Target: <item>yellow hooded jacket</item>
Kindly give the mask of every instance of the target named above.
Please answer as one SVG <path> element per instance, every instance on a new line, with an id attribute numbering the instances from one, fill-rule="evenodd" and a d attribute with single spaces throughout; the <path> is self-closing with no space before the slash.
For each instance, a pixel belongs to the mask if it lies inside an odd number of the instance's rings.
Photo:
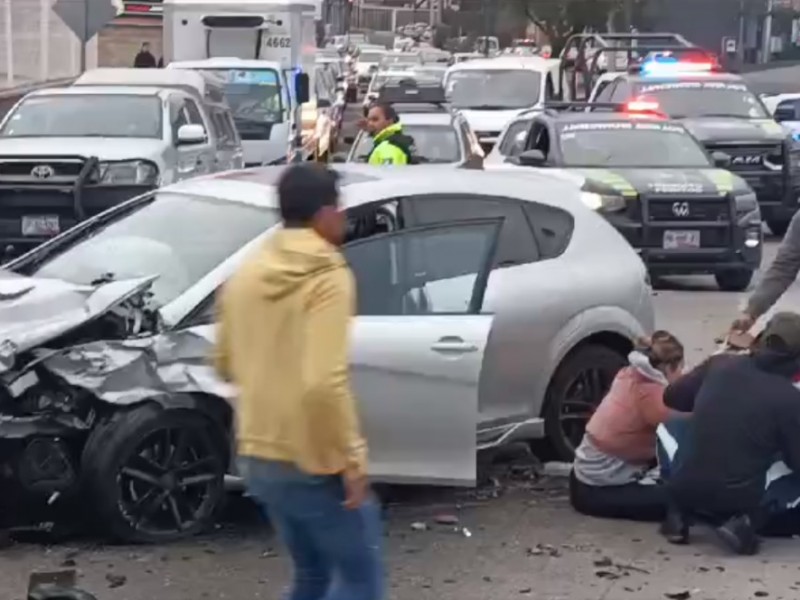
<path id="1" fill-rule="evenodd" d="M 348 370 L 348 332 L 354 306 L 354 281 L 345 260 L 338 250 L 310 229 L 281 229 L 268 239 L 226 284 L 218 301 L 219 322 L 214 362 L 220 376 L 238 387 L 237 430 L 239 455 L 267 460 L 285 461 L 310 474 L 326 475 L 347 472 L 356 475 L 367 474 L 366 444 L 361 434 L 356 405 L 350 386 Z"/>

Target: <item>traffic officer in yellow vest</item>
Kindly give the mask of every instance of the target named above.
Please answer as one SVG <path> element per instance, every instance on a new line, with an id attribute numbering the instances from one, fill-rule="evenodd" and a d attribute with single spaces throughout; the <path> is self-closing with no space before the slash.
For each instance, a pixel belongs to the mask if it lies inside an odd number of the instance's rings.
<path id="1" fill-rule="evenodd" d="M 366 119 L 366 130 L 373 139 L 373 147 L 366 162 L 371 165 L 404 165 L 413 164 L 413 139 L 403 133 L 403 129 L 396 112 L 391 105 L 383 103 L 377 103 L 370 108 Z"/>

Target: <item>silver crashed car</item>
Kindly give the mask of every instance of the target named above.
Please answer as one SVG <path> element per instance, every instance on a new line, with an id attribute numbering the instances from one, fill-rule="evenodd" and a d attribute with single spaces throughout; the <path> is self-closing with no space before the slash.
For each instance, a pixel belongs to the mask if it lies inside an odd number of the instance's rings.
<path id="1" fill-rule="evenodd" d="M 350 164 L 340 168 L 342 196 L 349 223 L 345 251 L 358 285 L 358 313 L 353 322 L 352 367 L 375 480 L 393 483 L 475 484 L 477 450 L 546 437 L 561 457 L 570 457 L 589 416 L 632 347 L 630 340 L 653 327 L 651 292 L 643 263 L 624 240 L 604 219 L 583 205 L 574 188 L 543 175 L 496 173 L 422 165 L 408 178 L 408 170 Z M 0 436 L 0 501 L 24 497 L 25 507 L 78 501 L 114 538 L 154 543 L 195 533 L 210 521 L 224 494 L 223 478 L 232 473 L 234 390 L 217 379 L 207 360 L 214 338 L 214 295 L 245 255 L 259 246 L 279 222 L 274 191 L 281 167 L 267 167 L 188 180 L 136 198 L 83 223 L 8 265 L 0 280 Z"/>

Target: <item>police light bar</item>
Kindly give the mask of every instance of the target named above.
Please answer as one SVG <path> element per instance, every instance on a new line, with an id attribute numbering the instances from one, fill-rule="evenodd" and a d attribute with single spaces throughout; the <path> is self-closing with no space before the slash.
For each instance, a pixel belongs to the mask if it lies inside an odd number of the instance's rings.
<path id="1" fill-rule="evenodd" d="M 632 67 L 633 72 L 640 72 L 647 76 L 663 76 L 720 71 L 720 65 L 711 54 L 695 51 L 681 56 L 676 55 L 671 52 L 655 52 L 648 55 L 638 64 Z"/>
<path id="2" fill-rule="evenodd" d="M 635 115 L 666 117 L 666 116 L 662 111 L 658 102 L 652 99 L 646 98 L 635 98 L 623 104 L 623 112 Z"/>
<path id="3" fill-rule="evenodd" d="M 415 81 L 410 79 L 404 80 L 396 84 L 386 84 L 380 88 L 377 101 L 392 104 L 444 104 L 448 102 L 443 88 L 440 84 L 430 85 L 420 85 Z"/>

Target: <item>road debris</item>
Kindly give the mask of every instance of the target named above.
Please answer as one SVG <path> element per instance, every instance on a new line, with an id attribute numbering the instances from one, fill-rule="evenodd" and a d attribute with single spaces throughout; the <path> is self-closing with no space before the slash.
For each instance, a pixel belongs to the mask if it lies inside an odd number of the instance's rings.
<path id="1" fill-rule="evenodd" d="M 529 556 L 544 556 L 557 557 L 561 556 L 561 551 L 553 546 L 548 544 L 537 544 L 534 546 L 526 549 L 526 554 Z"/>
<path id="2" fill-rule="evenodd" d="M 414 531 L 426 531 L 430 528 L 429 527 L 426 522 L 413 522 L 410 527 Z"/>
<path id="3" fill-rule="evenodd" d="M 455 515 L 449 514 L 439 514 L 434 519 L 435 523 L 442 525 L 447 525 L 454 526 L 459 524 L 459 517 Z"/>
<path id="4" fill-rule="evenodd" d="M 118 588 L 124 586 L 127 582 L 127 578 L 125 575 L 121 575 L 110 573 L 106 574 L 105 578 L 109 585 L 109 588 L 112 589 Z"/>
<path id="5" fill-rule="evenodd" d="M 700 589 L 695 589 L 691 590 L 683 588 L 667 592 L 663 595 L 671 600 L 687 600 L 698 593 L 699 593 Z"/>

